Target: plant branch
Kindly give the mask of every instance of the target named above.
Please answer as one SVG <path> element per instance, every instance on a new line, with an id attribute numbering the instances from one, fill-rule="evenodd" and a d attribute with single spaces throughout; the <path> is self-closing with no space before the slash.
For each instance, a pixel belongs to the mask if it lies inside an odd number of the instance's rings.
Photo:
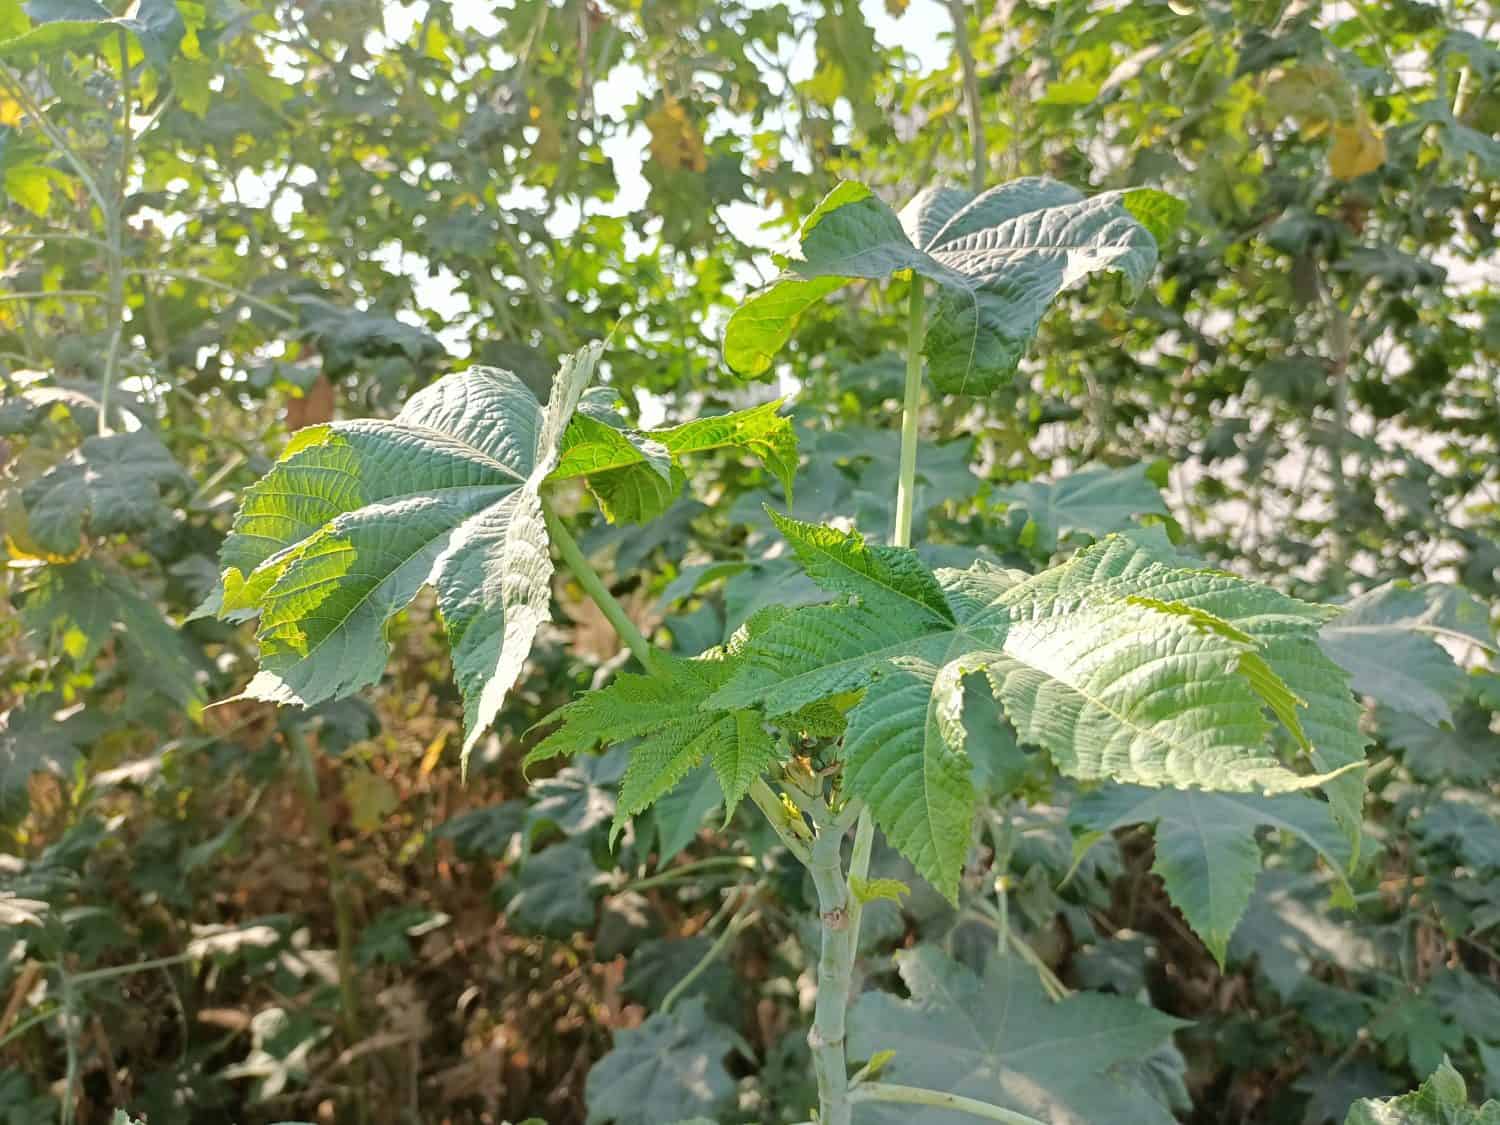
<path id="1" fill-rule="evenodd" d="M 954 30 L 954 48 L 959 60 L 963 76 L 964 92 L 972 163 L 971 188 L 976 194 L 984 189 L 988 164 L 985 133 L 983 125 L 981 96 L 975 60 L 968 36 L 966 0 L 947 0 Z"/>
<path id="2" fill-rule="evenodd" d="M 125 271 L 128 276 L 138 276 L 155 279 L 178 280 L 202 285 L 223 291 L 246 303 L 262 309 L 290 323 L 298 321 L 296 315 L 230 284 L 189 271 L 159 268 L 133 268 Z"/>
<path id="3" fill-rule="evenodd" d="M 543 499 L 542 507 L 548 533 L 577 581 L 603 614 L 640 663 L 649 671 L 655 668 L 653 647 L 609 590 L 587 559 L 581 548 L 548 502 Z"/>
<path id="4" fill-rule="evenodd" d="M 722 955 L 736 936 L 759 918 L 758 912 L 752 910 L 732 917 L 729 923 L 699 960 L 670 990 L 661 1002 L 660 1011 L 666 1013 L 709 966 Z M 728 898 L 718 914 L 705 926 L 705 931 L 712 929 L 723 916 L 735 914 L 745 905 L 754 900 L 756 894 L 752 893 L 737 902 L 734 897 Z"/>
<path id="5" fill-rule="evenodd" d="M 47 291 L 29 291 L 0 294 L 0 302 L 47 300 L 66 298 L 76 300 L 99 300 L 104 298 L 94 290 L 58 289 Z"/>
<path id="6" fill-rule="evenodd" d="M 312 751 L 301 731 L 295 727 L 287 727 L 286 736 L 294 755 L 293 767 L 307 817 L 325 864 L 334 916 L 341 1025 L 346 1042 L 352 1048 L 363 1039 L 362 1020 L 354 957 L 355 923 L 350 905 L 344 868 L 336 848 L 321 793 Z M 355 1094 L 357 1117 L 361 1125 L 368 1120 L 364 1063 L 359 1059 L 355 1064 L 356 1070 Z"/>
<path id="7" fill-rule="evenodd" d="M 127 36 L 123 30 L 117 33 L 121 75 L 121 128 L 119 165 L 114 196 L 104 211 L 108 269 L 109 341 L 101 382 L 98 430 L 102 436 L 110 431 L 109 410 L 111 392 L 118 375 L 125 334 L 125 276 L 123 260 L 123 237 L 124 209 L 133 154 L 133 135 L 131 125 L 133 95 Z"/>
<path id="8" fill-rule="evenodd" d="M 344 1033 L 351 1045 L 360 1039 L 360 1011 L 353 963 L 354 925 L 345 889 L 342 869 L 321 795 L 312 751 L 301 731 L 293 727 L 285 731 L 294 756 L 293 767 L 306 814 L 327 868 L 335 920 L 341 1013 Z"/>
<path id="9" fill-rule="evenodd" d="M 68 142 L 65 136 L 46 118 L 45 114 L 26 88 L 20 76 L 5 63 L 0 60 L 0 78 L 28 115 L 34 120 L 50 142 L 71 165 L 102 212 L 108 210 L 108 198 L 102 190 L 87 164 Z"/>
<path id="10" fill-rule="evenodd" d="M 895 525 L 892 542 L 897 546 L 909 547 L 914 513 L 914 492 L 922 375 L 922 347 L 924 327 L 924 284 L 921 278 L 913 275 L 909 300 L 909 322 Z"/>
<path id="11" fill-rule="evenodd" d="M 805 866 L 810 866 L 812 862 L 811 854 L 806 845 L 786 827 L 786 813 L 777 797 L 763 778 L 758 778 L 751 786 L 746 794 L 761 811 L 784 846 Z"/>
<path id="12" fill-rule="evenodd" d="M 751 856 L 716 856 L 680 865 L 627 884 L 622 890 L 637 891 L 679 882 L 711 877 L 710 873 L 726 867 L 732 870 L 719 873 L 719 877 L 736 878 L 735 872 L 741 870 L 753 870 L 757 864 Z"/>
<path id="13" fill-rule="evenodd" d="M 986 1120 L 1002 1122 L 1008 1125 L 1045 1125 L 1038 1119 L 989 1103 L 955 1094 L 909 1086 L 877 1082 L 861 1084 L 852 1091 L 851 1099 L 856 1102 L 886 1102 L 953 1110 Z"/>

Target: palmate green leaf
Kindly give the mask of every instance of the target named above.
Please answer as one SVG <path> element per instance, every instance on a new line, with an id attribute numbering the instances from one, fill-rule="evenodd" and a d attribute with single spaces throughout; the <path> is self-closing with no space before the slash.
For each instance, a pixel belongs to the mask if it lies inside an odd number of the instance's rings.
<path id="1" fill-rule="evenodd" d="M 1149 188 L 1086 197 L 1071 187 L 1043 178 L 1026 178 L 975 195 L 948 187 L 925 189 L 898 215 L 862 185 L 842 181 L 803 224 L 800 260 L 790 263 L 790 272 L 744 303 L 731 317 L 724 339 L 725 362 L 747 379 L 764 376 L 806 309 L 854 278 L 883 279 L 907 269 L 938 285 L 938 292 L 923 347 L 933 384 L 944 393 L 989 394 L 1014 372 L 1053 297 L 1091 273 L 1107 270 L 1121 273 L 1132 287 L 1143 283 L 1157 261 L 1156 231 L 1162 236 L 1180 214 L 1180 204 Z"/>
<path id="2" fill-rule="evenodd" d="M 616 396 L 609 388 L 598 388 L 586 395 L 564 437 L 562 456 L 548 480 L 584 478 L 609 522 L 641 523 L 659 516 L 680 494 L 686 477 L 680 465 L 683 456 L 727 448 L 741 449 L 756 456 L 777 476 L 789 497 L 798 460 L 796 435 L 790 420 L 779 413 L 784 399 L 728 414 L 698 419 L 678 426 L 645 432 L 628 429 L 615 408 Z"/>
<path id="3" fill-rule="evenodd" d="M 741 1045 L 736 1033 L 708 1016 L 702 997 L 690 997 L 667 1012 L 654 1014 L 638 1028 L 616 1032 L 614 1048 L 599 1060 L 588 1073 L 585 1091 L 589 1125 L 658 1125 L 702 1116 L 711 1119 L 732 1099 L 737 1085 L 724 1064 L 725 1057 Z"/>
<path id="4" fill-rule="evenodd" d="M 197 710 L 203 704 L 203 691 L 195 676 L 199 661 L 194 649 L 169 620 L 124 577 L 85 560 L 70 564 L 48 567 L 24 605 L 23 620 L 38 636 L 58 638 L 59 647 L 81 666 L 89 665 L 105 642 L 116 637 L 129 659 L 124 663 L 133 676 L 189 710 Z"/>
<path id="5" fill-rule="evenodd" d="M 507 923 L 517 932 L 544 935 L 563 940 L 594 927 L 597 913 L 596 899 L 603 882 L 593 862 L 587 842 L 581 839 L 570 839 L 525 857 L 518 873 L 512 875 L 500 888 L 504 900 Z"/>
<path id="6" fill-rule="evenodd" d="M 436 587 L 465 709 L 465 760 L 521 671 L 538 628 L 547 619 L 552 565 L 538 490 L 559 457 L 563 432 L 600 357 L 599 344 L 565 358 L 544 409 L 517 376 L 481 366 L 444 378 L 414 395 L 392 421 L 356 420 L 300 430 L 274 469 L 247 491 L 220 556 L 224 571 L 221 616 L 258 615 L 262 669 L 244 691 L 247 697 L 308 706 L 378 681 L 387 657 L 384 624 L 428 582 Z"/>
<path id="7" fill-rule="evenodd" d="M 441 342 L 424 328 L 408 324 L 385 312 L 348 308 L 313 294 L 292 294 L 288 299 L 302 314 L 300 334 L 314 341 L 322 360 L 322 371 L 331 378 L 352 371 L 360 362 L 398 357 L 415 366 L 445 355 Z"/>
<path id="8" fill-rule="evenodd" d="M 1390 745 L 1400 750 L 1403 763 L 1418 778 L 1431 783 L 1448 779 L 1467 784 L 1481 783 L 1500 772 L 1500 735 L 1490 729 L 1490 712 L 1465 701 L 1456 712 L 1451 725 L 1432 724 L 1410 713 L 1378 707 L 1376 713 L 1381 736 Z"/>
<path id="9" fill-rule="evenodd" d="M 1066 530 L 1081 530 L 1097 537 L 1129 527 L 1134 516 L 1147 513 L 1163 515 L 1169 514 L 1159 491 L 1148 477 L 1149 465 L 1139 464 L 1122 469 L 1099 468 L 1082 470 L 1052 482 L 1030 481 L 995 489 L 994 500 L 1026 511 L 1029 523 L 1035 527 L 1034 544 L 1037 549 L 1049 553 L 1056 548 L 1060 533 Z"/>
<path id="10" fill-rule="evenodd" d="M 1167 894 L 1223 967 L 1231 934 L 1248 906 L 1261 868 L 1261 850 L 1255 834 L 1264 826 L 1289 831 L 1317 850 L 1337 872 L 1347 866 L 1351 858 L 1351 843 L 1338 829 L 1327 804 L 1297 793 L 1268 797 L 1257 794 L 1145 789 L 1137 786 L 1111 786 L 1083 796 L 1070 811 L 1070 822 L 1101 834 L 1136 823 L 1155 826 L 1155 857 L 1153 871 L 1162 878 Z"/>
<path id="11" fill-rule="evenodd" d="M 14 823 L 23 817 L 29 806 L 29 781 L 33 774 L 43 771 L 65 780 L 70 779 L 82 753 L 107 730 L 106 718 L 97 712 L 67 709 L 72 712 L 58 718 L 64 710 L 62 700 L 55 695 L 32 696 L 10 707 L 0 718 L 0 821 Z"/>
<path id="12" fill-rule="evenodd" d="M 526 755 L 525 766 L 560 754 L 573 755 L 637 738 L 622 784 L 611 838 L 615 838 L 628 820 L 662 798 L 705 759 L 710 762 L 722 788 L 727 820 L 755 780 L 780 757 L 780 750 L 757 712 L 745 709 L 709 709 L 698 706 L 727 681 L 735 666 L 735 655 L 716 652 L 691 660 L 657 653 L 651 674 L 622 673 L 607 687 L 581 695 L 548 718 L 561 724 Z"/>
<path id="13" fill-rule="evenodd" d="M 147 430 L 88 437 L 68 458 L 22 489 L 30 536 L 37 545 L 59 556 L 78 552 L 84 531 L 101 535 L 148 530 L 165 521 L 169 513 L 160 495 L 163 489 L 185 482 L 185 475 L 159 439 Z"/>
<path id="14" fill-rule="evenodd" d="M 97 0 L 30 0 L 23 12 L 6 15 L 3 30 L 12 34 L 0 42 L 0 59 L 22 59 L 89 47 L 122 30 L 135 37 L 149 60 L 157 67 L 165 68 L 175 54 L 185 32 L 185 23 L 173 0 L 139 0 L 127 16 L 116 18 L 108 8 Z"/>
<path id="15" fill-rule="evenodd" d="M 1350 1108 L 1344 1125 L 1500 1125 L 1500 1101 L 1488 1101 L 1476 1109 L 1470 1105 L 1467 1087 L 1462 1077 L 1445 1057 L 1436 1071 L 1413 1093 L 1390 1099 L 1361 1099 Z"/>
<path id="16" fill-rule="evenodd" d="M 1335 608 L 1302 602 L 1270 588 L 1204 569 L 1201 561 L 1176 552 L 1159 527 L 1119 536 L 1074 558 L 1076 580 L 1097 585 L 1100 595 L 1149 596 L 1203 611 L 1257 638 L 1262 646 L 1260 654 L 1275 675 L 1292 687 L 1297 699 L 1297 716 L 1314 768 L 1329 778 L 1322 785 L 1335 817 L 1354 846 L 1357 858 L 1363 815 L 1364 777 L 1361 769 L 1369 739 L 1360 729 L 1361 708 L 1351 692 L 1348 677 L 1319 650 L 1315 629 L 1337 613 Z"/>
<path id="17" fill-rule="evenodd" d="M 911 550 L 867 547 L 859 537 L 783 519 L 778 522 L 815 580 L 847 601 L 772 613 L 752 620 L 736 673 L 708 701 L 715 708 L 763 707 L 773 718 L 842 692 L 869 689 L 850 713 L 844 748 L 845 785 L 868 802 L 876 821 L 925 878 L 953 899 L 967 846 L 975 799 L 962 719 L 964 676 L 982 672 L 1023 742 L 1042 747 L 1064 773 L 1081 779 L 1273 794 L 1328 784 L 1363 755 L 1355 705 L 1342 674 L 1319 653 L 1312 637 L 1327 612 L 1226 574 L 1182 567 L 1160 553 L 1153 536 L 1112 536 L 1035 577 L 980 564 L 965 570 L 926 571 Z M 1296 744 L 1333 763 L 1308 776 L 1292 771 L 1270 751 L 1273 715 Z"/>
<path id="18" fill-rule="evenodd" d="M 897 954 L 897 963 L 910 1000 L 872 991 L 862 993 L 849 1014 L 849 1054 L 853 1059 L 869 1059 L 882 1050 L 895 1052 L 881 1074 L 896 1083 L 945 1091 L 998 1105 L 1056 1125 L 1099 1125 L 1104 1122 L 1129 1122 L 1133 1125 L 1171 1125 L 1174 1116 L 1138 1082 L 1125 1078 L 1120 1068 L 1146 1059 L 1186 1023 L 1132 1001 L 1096 993 L 1081 993 L 1055 1003 L 1045 995 L 1034 971 L 1017 957 L 991 956 L 982 978 L 930 945 Z M 870 1125 L 949 1125 L 955 1116 L 949 1111 L 869 1104 L 861 1106 L 857 1119 Z"/>
<path id="19" fill-rule="evenodd" d="M 1335 619 L 1324 625 L 1318 638 L 1322 650 L 1351 676 L 1355 691 L 1373 697 L 1384 707 L 1411 714 L 1430 724 L 1453 721 L 1452 702 L 1462 692 L 1467 676 L 1438 641 L 1439 637 L 1493 648 L 1495 641 L 1484 605 L 1457 587 L 1434 584 L 1415 585 L 1395 581 L 1352 599 Z"/>

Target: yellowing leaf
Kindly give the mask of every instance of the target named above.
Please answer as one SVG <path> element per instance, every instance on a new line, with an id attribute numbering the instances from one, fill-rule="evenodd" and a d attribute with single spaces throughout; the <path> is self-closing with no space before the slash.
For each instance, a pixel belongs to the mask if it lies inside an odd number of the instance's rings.
<path id="1" fill-rule="evenodd" d="M 446 745 L 449 729 L 445 727 L 431 739 L 424 752 L 420 765 L 419 772 L 424 777 L 430 774 L 437 764 Z"/>
<path id="2" fill-rule="evenodd" d="M 885 899 L 899 904 L 903 895 L 911 894 L 909 886 L 900 880 L 889 878 L 866 879 L 856 875 L 850 875 L 849 888 L 855 899 L 862 903 Z"/>
<path id="3" fill-rule="evenodd" d="M 90 641 L 87 635 L 81 630 L 75 626 L 67 629 L 64 633 L 62 639 L 62 647 L 69 657 L 75 660 L 81 659 L 88 649 Z"/>
<path id="4" fill-rule="evenodd" d="M 215 75 L 214 65 L 197 54 L 184 51 L 184 57 L 174 60 L 172 67 L 173 85 L 179 104 L 195 117 L 202 118 L 211 106 L 214 96 L 211 82 Z M 184 46 L 190 41 L 185 37 Z M 190 36 L 195 44 L 196 36 Z"/>
<path id="5" fill-rule="evenodd" d="M 689 118 L 682 104 L 669 96 L 660 107 L 647 116 L 645 122 L 651 135 L 649 147 L 653 160 L 665 169 L 674 171 L 684 169 L 702 173 L 707 169 L 707 159 L 702 136 L 697 127 Z"/>
<path id="6" fill-rule="evenodd" d="M 1306 130 L 1311 131 L 1346 118 L 1353 103 L 1354 94 L 1347 81 L 1337 69 L 1325 62 L 1307 62 L 1276 71 L 1266 84 L 1263 95 L 1267 106 L 1276 117 L 1292 117 Z"/>
<path id="7" fill-rule="evenodd" d="M 1346 124 L 1334 124 L 1333 129 L 1333 142 L 1329 154 L 1329 170 L 1334 177 L 1343 181 L 1351 181 L 1382 166 L 1386 158 L 1386 146 L 1383 136 L 1362 110 L 1354 122 Z"/>
<path id="8" fill-rule="evenodd" d="M 385 817 L 397 807 L 398 801 L 395 790 L 387 780 L 378 774 L 361 771 L 353 774 L 344 784 L 344 796 L 349 805 L 353 824 L 361 832 L 372 832 L 379 828 Z"/>
<path id="9" fill-rule="evenodd" d="M 44 169 L 33 165 L 22 165 L 7 169 L 4 176 L 4 185 L 7 196 L 38 217 L 45 217 L 50 207 L 51 197 L 51 185 Z"/>
<path id="10" fill-rule="evenodd" d="M 4 553 L 12 560 L 19 563 L 43 563 L 62 565 L 76 561 L 86 552 L 87 542 L 81 543 L 77 549 L 69 553 L 61 553 L 50 551 L 36 543 L 31 533 L 26 511 L 17 494 L 11 493 L 0 507 L 0 522 L 4 528 Z"/>
<path id="11" fill-rule="evenodd" d="M 557 116 L 549 102 L 544 101 L 531 105 L 528 114 L 529 120 L 537 131 L 537 139 L 533 142 L 532 153 L 534 159 L 544 162 L 553 162 L 560 158 L 562 147 L 562 137 L 557 122 Z"/>

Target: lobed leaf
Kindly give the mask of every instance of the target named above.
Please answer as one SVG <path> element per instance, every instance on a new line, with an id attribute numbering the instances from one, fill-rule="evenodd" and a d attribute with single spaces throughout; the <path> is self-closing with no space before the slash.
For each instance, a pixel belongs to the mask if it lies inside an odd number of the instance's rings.
<path id="1" fill-rule="evenodd" d="M 790 420 L 779 413 L 784 400 L 777 400 L 737 412 L 695 420 L 678 426 L 647 432 L 630 430 L 614 407 L 615 394 L 606 387 L 586 396 L 564 437 L 562 456 L 548 480 L 584 478 L 609 522 L 646 522 L 661 514 L 681 492 L 685 480 L 681 457 L 730 447 L 753 453 L 777 476 L 789 497 L 798 459 L 796 435 Z"/>
<path id="2" fill-rule="evenodd" d="M 1134 516 L 1146 513 L 1167 515 L 1168 511 L 1159 491 L 1148 478 L 1149 465 L 1138 464 L 1124 469 L 1096 468 L 1079 471 L 1052 482 L 1028 481 L 996 489 L 993 495 L 995 500 L 1026 512 L 1029 524 L 1034 526 L 1034 543 L 1039 550 L 1049 553 L 1056 549 L 1060 534 L 1067 530 L 1081 530 L 1097 538 L 1129 527 Z"/>
<path id="3" fill-rule="evenodd" d="M 1121 1073 L 1126 1065 L 1147 1059 L 1184 1022 L 1124 998 L 1084 992 L 1054 1003 L 1043 991 L 1034 971 L 1016 957 L 990 956 L 982 978 L 930 945 L 897 954 L 897 965 L 911 998 L 904 1000 L 876 991 L 862 993 L 850 1012 L 849 1052 L 853 1059 L 870 1059 L 883 1052 L 894 1052 L 881 1074 L 894 1082 L 955 1093 L 1040 1118 L 1055 1125 L 1096 1125 L 1100 1122 L 1127 1121 L 1141 1125 L 1169 1125 L 1175 1118 L 1139 1081 L 1130 1081 Z M 872 1104 L 861 1107 L 861 1120 L 876 1125 L 944 1125 L 954 1116 L 948 1111 Z"/>
<path id="4" fill-rule="evenodd" d="M 394 420 L 335 423 L 300 431 L 274 468 L 246 493 L 222 552 L 222 616 L 257 616 L 262 669 L 244 690 L 247 697 L 306 706 L 356 690 L 379 679 L 386 661 L 385 623 L 425 585 L 433 584 L 450 637 L 455 673 L 465 706 L 464 758 L 493 719 L 521 669 L 548 608 L 552 567 L 538 489 L 558 461 L 564 431 L 599 360 L 599 344 L 564 359 L 544 409 L 516 375 L 480 366 L 442 379 L 414 395 Z"/>
<path id="5" fill-rule="evenodd" d="M 1121 273 L 1132 286 L 1140 285 L 1156 265 L 1157 241 L 1181 217 L 1181 207 L 1162 193 L 1144 189 L 1085 197 L 1075 189 L 1045 178 L 1025 178 L 973 196 L 953 188 L 926 189 L 898 215 L 864 186 L 842 181 L 804 223 L 800 240 L 801 257 L 790 264 L 790 272 L 744 303 L 732 316 L 723 341 L 726 363 L 745 378 L 762 377 L 808 307 L 854 278 L 882 279 L 907 270 L 937 284 L 938 293 L 923 345 L 933 383 L 940 392 L 984 394 L 996 391 L 1015 370 L 1053 297 L 1089 274 L 1107 270 Z"/>
<path id="6" fill-rule="evenodd" d="M 1452 702 L 1461 694 L 1467 678 L 1463 670 L 1437 641 L 1442 638 L 1493 649 L 1495 641 L 1484 605 L 1456 587 L 1433 584 L 1415 585 L 1394 581 L 1352 599 L 1333 620 L 1323 626 L 1318 639 L 1323 652 L 1350 675 L 1355 691 L 1373 697 L 1389 709 L 1410 713 L 1430 725 L 1453 721 Z"/>
<path id="7" fill-rule="evenodd" d="M 561 754 L 572 755 L 636 739 L 622 785 L 611 838 L 617 835 L 628 819 L 660 800 L 705 759 L 711 763 L 722 789 L 727 821 L 749 788 L 782 754 L 757 712 L 698 707 L 732 675 L 733 661 L 716 652 L 693 660 L 657 653 L 651 674 L 622 673 L 607 687 L 584 694 L 556 711 L 547 721 L 561 724 L 526 755 L 525 766 Z"/>
<path id="8" fill-rule="evenodd" d="M 702 997 L 690 997 L 668 1012 L 655 1013 L 638 1028 L 617 1032 L 613 1049 L 589 1070 L 585 1092 L 589 1125 L 657 1125 L 701 1116 L 712 1117 L 732 1099 L 736 1086 L 723 1061 L 739 1044 L 739 1039 L 729 1028 L 709 1018 Z"/>
<path id="9" fill-rule="evenodd" d="M 1071 822 L 1101 833 L 1136 823 L 1155 826 L 1154 872 L 1162 877 L 1167 894 L 1221 965 L 1225 965 L 1230 937 L 1249 904 L 1261 866 L 1261 850 L 1255 834 L 1264 826 L 1292 832 L 1326 858 L 1336 872 L 1351 863 L 1351 844 L 1338 830 L 1327 804 L 1297 793 L 1271 797 L 1255 794 L 1147 789 L 1135 786 L 1113 786 L 1085 795 L 1070 811 Z"/>
<path id="10" fill-rule="evenodd" d="M 868 689 L 850 714 L 844 745 L 846 786 L 865 801 L 893 844 L 946 896 L 955 897 L 975 801 L 962 721 L 964 676 L 982 672 L 1022 741 L 1042 747 L 1064 773 L 1077 778 L 1238 792 L 1284 792 L 1337 782 L 1364 754 L 1355 705 L 1342 674 L 1319 653 L 1312 636 L 1328 612 L 1225 574 L 1184 567 L 1161 552 L 1152 536 L 1110 536 L 1051 570 L 1030 577 L 979 563 L 967 570 L 925 571 L 913 551 L 867 547 L 857 536 L 780 520 L 814 579 L 847 601 L 765 614 L 752 619 L 736 672 L 708 700 L 711 708 L 761 707 L 776 717 L 844 692 Z M 1303 775 L 1282 764 L 1268 746 L 1273 716 L 1324 772 Z M 1341 825 L 1357 814 L 1363 782 L 1353 779 L 1353 792 L 1334 797 Z"/>
<path id="11" fill-rule="evenodd" d="M 1394 1098 L 1382 1099 L 1360 1099 L 1350 1109 L 1344 1125 L 1500 1125 L 1500 1101 L 1488 1101 L 1476 1109 L 1470 1105 L 1467 1085 L 1445 1056 L 1440 1066 L 1415 1092 Z"/>
<path id="12" fill-rule="evenodd" d="M 164 522 L 168 513 L 160 494 L 162 489 L 186 481 L 183 472 L 156 435 L 144 430 L 87 437 L 77 451 L 21 490 L 29 534 L 36 545 L 57 556 L 71 556 L 80 550 L 84 530 L 99 535 L 148 530 Z"/>

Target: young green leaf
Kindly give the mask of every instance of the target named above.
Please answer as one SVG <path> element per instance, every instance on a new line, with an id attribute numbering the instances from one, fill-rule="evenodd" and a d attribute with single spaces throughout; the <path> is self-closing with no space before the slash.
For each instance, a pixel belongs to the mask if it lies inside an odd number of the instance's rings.
<path id="1" fill-rule="evenodd" d="M 1016 957 L 990 956 L 982 978 L 930 945 L 897 954 L 897 964 L 911 999 L 874 991 L 862 993 L 850 1013 L 849 1054 L 854 1059 L 869 1059 L 884 1051 L 895 1052 L 883 1072 L 892 1082 L 951 1092 L 1034 1116 L 1056 1125 L 1096 1125 L 1106 1122 L 1171 1125 L 1174 1116 L 1140 1084 L 1120 1075 L 1121 1065 L 1145 1059 L 1185 1023 L 1124 998 L 1085 992 L 1055 1003 L 1046 996 L 1032 968 Z M 954 1115 L 871 1103 L 861 1108 L 859 1120 L 875 1125 L 938 1125 Z"/>
<path id="2" fill-rule="evenodd" d="M 938 285 L 938 296 L 923 346 L 934 385 L 944 393 L 986 394 L 998 389 L 1015 370 L 1053 297 L 1089 274 L 1109 269 L 1122 274 L 1133 287 L 1142 283 L 1156 265 L 1157 243 L 1151 230 L 1162 231 L 1178 212 L 1162 193 L 1144 189 L 1086 197 L 1071 187 L 1043 178 L 1026 178 L 973 195 L 951 188 L 926 188 L 898 215 L 862 185 L 840 182 L 811 215 L 801 231 L 801 259 L 791 263 L 791 271 L 743 304 L 729 320 L 723 350 L 729 367 L 748 379 L 763 376 L 807 308 L 854 278 L 883 279 L 906 269 Z"/>
<path id="3" fill-rule="evenodd" d="M 1500 1101 L 1489 1101 L 1476 1109 L 1470 1105 L 1467 1087 L 1462 1077 L 1445 1057 L 1436 1071 L 1413 1093 L 1390 1099 L 1360 1099 L 1350 1109 L 1344 1125 L 1500 1125 Z"/>
<path id="4" fill-rule="evenodd" d="M 412 397 L 392 421 L 362 420 L 311 427 L 298 433 L 276 466 L 247 492 L 221 553 L 224 592 L 220 614 L 229 617 L 258 615 L 262 669 L 244 690 L 248 697 L 307 706 L 377 681 L 387 659 L 383 625 L 428 582 L 436 586 L 465 708 L 464 758 L 495 715 L 523 665 L 537 630 L 547 618 L 552 565 L 538 490 L 558 459 L 563 432 L 598 361 L 601 345 L 592 345 L 563 361 L 545 410 L 516 375 L 480 366 L 443 378 Z"/>
<path id="5" fill-rule="evenodd" d="M 607 388 L 597 388 L 586 396 L 564 437 L 562 456 L 548 480 L 584 478 L 609 522 L 646 522 L 662 513 L 682 490 L 685 476 L 680 464 L 683 456 L 731 447 L 753 453 L 778 477 L 789 498 L 797 465 L 797 439 L 790 420 L 778 413 L 784 400 L 776 400 L 742 411 L 699 419 L 670 428 L 646 432 L 629 430 L 614 407 L 615 394 Z"/>
<path id="6" fill-rule="evenodd" d="M 1231 576 L 1174 566 L 1153 554 L 1149 540 L 1113 535 L 1049 571 L 1030 577 L 980 564 L 963 571 L 924 572 L 912 551 L 867 548 L 859 537 L 782 519 L 781 527 L 821 585 L 852 600 L 791 610 L 752 622 L 739 669 L 708 703 L 720 709 L 761 706 L 776 717 L 841 692 L 872 687 L 850 713 L 844 745 L 846 786 L 865 800 L 888 837 L 941 892 L 955 897 L 975 801 L 962 723 L 963 677 L 982 672 L 1023 741 L 1042 747 L 1070 777 L 1272 794 L 1328 783 L 1334 771 L 1303 776 L 1282 765 L 1265 746 L 1275 714 L 1302 744 L 1325 736 L 1323 711 L 1303 713 L 1302 699 L 1348 685 L 1309 638 L 1327 613 Z M 1306 644 L 1285 657 L 1275 646 L 1300 641 Z M 934 586 L 944 601 L 929 601 Z"/>
<path id="7" fill-rule="evenodd" d="M 857 901 L 863 904 L 884 900 L 900 903 L 903 897 L 910 894 L 910 887 L 902 881 L 892 878 L 882 878 L 868 879 L 855 875 L 851 875 L 849 881 L 850 892 Z"/>
<path id="8" fill-rule="evenodd" d="M 628 818 L 646 809 L 671 790 L 705 758 L 711 763 L 722 787 L 727 820 L 756 779 L 779 758 L 781 752 L 756 711 L 699 708 L 732 674 L 735 662 L 716 653 L 693 661 L 658 653 L 652 674 L 621 673 L 609 686 L 582 695 L 553 714 L 548 721 L 559 720 L 560 726 L 527 754 L 525 765 L 560 754 L 577 754 L 639 738 L 623 780 L 612 836 L 619 833 Z"/>

